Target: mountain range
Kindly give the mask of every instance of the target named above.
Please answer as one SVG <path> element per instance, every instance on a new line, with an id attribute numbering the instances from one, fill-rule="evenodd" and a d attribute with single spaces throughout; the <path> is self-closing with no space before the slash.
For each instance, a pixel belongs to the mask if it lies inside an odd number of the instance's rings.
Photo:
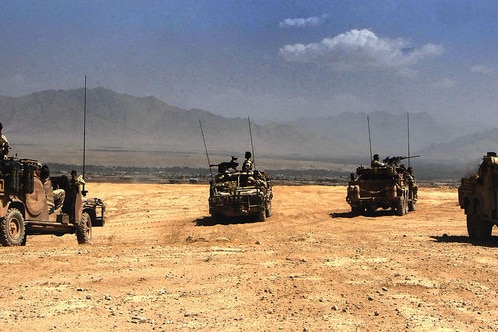
<path id="1" fill-rule="evenodd" d="M 464 124 L 439 122 L 426 112 L 406 114 L 392 114 L 384 112 L 362 113 L 344 113 L 327 117 L 263 123 L 251 123 L 248 118 L 226 118 L 207 111 L 195 109 L 187 110 L 172 106 L 154 97 L 135 97 L 100 87 L 95 89 L 51 90 L 43 91 L 19 97 L 0 96 L 1 121 L 4 127 L 3 133 L 9 138 L 13 151 L 21 153 L 26 146 L 44 151 L 57 150 L 82 150 L 83 136 L 87 150 L 155 152 L 168 151 L 180 153 L 203 154 L 205 146 L 209 152 L 220 155 L 242 154 L 253 146 L 259 155 L 282 159 L 340 161 L 368 160 L 371 152 L 382 156 L 407 155 L 409 147 L 411 155 L 420 155 L 425 160 L 436 161 L 474 162 L 487 152 L 497 150 L 498 129 L 489 124 Z"/>

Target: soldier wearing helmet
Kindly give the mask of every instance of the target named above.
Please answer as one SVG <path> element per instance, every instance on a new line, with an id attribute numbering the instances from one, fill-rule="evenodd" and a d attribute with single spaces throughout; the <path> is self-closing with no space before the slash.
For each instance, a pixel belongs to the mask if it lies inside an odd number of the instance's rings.
<path id="1" fill-rule="evenodd" d="M 54 188 L 50 176 L 50 168 L 46 165 L 42 165 L 40 172 L 40 178 L 43 184 L 45 192 L 47 203 L 49 210 L 49 214 L 51 214 L 58 210 L 62 208 L 65 198 L 65 190 L 61 188 Z"/>
<path id="2" fill-rule="evenodd" d="M 413 175 L 413 169 L 412 167 L 408 167 L 406 170 L 405 175 L 405 179 L 409 187 L 410 193 L 411 191 L 411 197 L 414 199 L 412 200 L 417 200 L 418 196 L 418 186 Z"/>
<path id="3" fill-rule="evenodd" d="M 373 161 L 372 159 L 371 166 L 372 168 L 377 167 L 382 167 L 386 166 L 386 164 L 380 161 L 379 155 L 378 154 L 374 154 L 373 157 Z"/>
<path id="4" fill-rule="evenodd" d="M 245 159 L 242 166 L 242 171 L 251 171 L 253 168 L 253 162 L 251 158 L 252 156 L 251 152 L 247 151 L 245 153 Z"/>
<path id="5" fill-rule="evenodd" d="M 9 144 L 9 143 L 6 137 L 2 132 L 3 126 L 1 122 L 0 123 L 0 160 L 2 160 L 6 159 L 10 149 Z"/>

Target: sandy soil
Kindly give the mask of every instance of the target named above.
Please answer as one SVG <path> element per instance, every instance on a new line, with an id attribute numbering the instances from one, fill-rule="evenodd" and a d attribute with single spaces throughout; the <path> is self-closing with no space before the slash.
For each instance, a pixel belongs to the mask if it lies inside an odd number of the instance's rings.
<path id="1" fill-rule="evenodd" d="M 0 330 L 79 331 L 99 330 L 106 331 L 174 331 L 178 330 L 271 331 L 369 331 L 498 330 L 498 238 L 487 244 L 472 244 L 467 237 L 464 213 L 458 206 L 456 188 L 420 188 L 418 210 L 402 217 L 381 212 L 374 217 L 351 217 L 345 198 L 346 187 L 316 186 L 274 186 L 273 217 L 264 222 L 241 220 L 216 225 L 208 216 L 207 185 L 88 184 L 91 194 L 105 199 L 107 206 L 107 224 L 102 228 L 93 228 L 93 245 L 78 246 L 74 235 L 29 237 L 26 247 L 2 247 L 0 295 Z"/>

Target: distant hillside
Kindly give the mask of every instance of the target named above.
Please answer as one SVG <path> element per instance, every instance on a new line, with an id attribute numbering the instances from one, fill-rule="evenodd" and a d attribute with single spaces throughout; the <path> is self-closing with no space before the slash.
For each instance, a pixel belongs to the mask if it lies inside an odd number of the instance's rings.
<path id="1" fill-rule="evenodd" d="M 242 152 L 250 148 L 249 128 L 247 119 L 236 118 L 230 119 L 199 110 L 183 110 L 169 105 L 153 97 L 139 98 L 117 93 L 103 88 L 87 90 L 87 147 L 97 149 L 117 149 L 147 151 L 161 150 L 190 152 L 195 151 L 203 151 L 203 142 L 199 124 L 201 120 L 209 150 L 215 151 Z M 35 144 L 53 146 L 73 146 L 79 148 L 83 139 L 84 89 L 64 91 L 45 91 L 17 98 L 9 97 L 0 97 L 0 105 L 4 130 L 12 144 Z M 255 142 L 259 151 L 267 153 L 291 154 L 295 151 L 305 151 L 313 146 L 312 140 L 303 136 L 300 132 L 289 126 L 280 124 L 265 126 L 253 124 L 252 128 Z"/>
<path id="2" fill-rule="evenodd" d="M 424 156 L 431 159 L 448 160 L 453 160 L 456 162 L 462 162 L 473 161 L 477 163 L 486 152 L 498 152 L 498 129 L 496 128 L 474 133 L 463 136 L 446 143 L 437 144 L 433 144 L 425 148 L 420 151 Z"/>
<path id="3" fill-rule="evenodd" d="M 342 154 L 359 155 L 369 155 L 369 134 L 367 116 L 369 117 L 370 129 L 370 136 L 373 153 L 378 153 L 382 156 L 406 155 L 408 148 L 408 130 L 410 138 L 410 150 L 412 155 L 422 153 L 427 146 L 449 142 L 473 131 L 475 127 L 465 127 L 440 123 L 434 120 L 429 114 L 425 112 L 410 114 L 408 119 L 407 114 L 392 114 L 384 112 L 374 112 L 369 114 L 361 113 L 343 113 L 337 116 L 315 119 L 305 119 L 292 123 L 293 126 L 298 127 L 305 133 L 319 133 L 321 139 L 341 146 Z"/>
<path id="4" fill-rule="evenodd" d="M 226 155 L 236 154 L 240 156 L 251 147 L 247 118 L 227 118 L 202 110 L 186 110 L 171 106 L 154 97 L 135 97 L 124 94 L 119 94 L 104 88 L 87 89 L 86 148 L 92 150 L 149 151 L 168 151 L 184 153 L 205 153 L 199 122 L 203 125 L 208 151 Z M 366 113 L 344 113 L 337 116 L 303 119 L 298 121 L 262 124 L 252 123 L 253 141 L 259 156 L 316 160 L 349 160 L 355 162 L 359 157 L 369 159 L 369 139 Z M 24 146 L 49 152 L 62 149 L 69 150 L 82 150 L 83 130 L 84 89 L 69 90 L 50 90 L 19 97 L 0 97 L 0 106 L 5 133 L 11 142 L 14 152 L 22 151 Z M 412 154 L 421 154 L 423 158 L 449 160 L 479 155 L 492 148 L 498 137 L 498 130 L 473 134 L 474 129 L 439 123 L 426 113 L 410 114 L 410 145 Z M 408 130 L 406 114 L 397 115 L 381 112 L 369 113 L 371 142 L 373 151 L 382 155 L 406 155 Z"/>

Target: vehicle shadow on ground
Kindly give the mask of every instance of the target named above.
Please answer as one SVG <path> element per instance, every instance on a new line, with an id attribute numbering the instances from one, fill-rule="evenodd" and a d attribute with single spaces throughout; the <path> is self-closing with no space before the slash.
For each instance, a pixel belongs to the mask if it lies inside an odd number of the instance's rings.
<path id="1" fill-rule="evenodd" d="M 490 247 L 498 247 L 498 237 L 492 237 L 490 240 L 486 241 L 477 241 L 473 240 L 469 237 L 460 235 L 456 236 L 444 234 L 441 236 L 430 236 L 435 242 L 446 243 L 465 243 L 477 246 Z"/>
<path id="2" fill-rule="evenodd" d="M 353 213 L 350 211 L 348 212 L 337 212 L 329 213 L 329 216 L 332 218 L 353 218 L 359 215 Z"/>
<path id="3" fill-rule="evenodd" d="M 204 217 L 195 219 L 193 222 L 194 222 L 196 226 L 208 226 L 223 225 L 240 224 L 253 223 L 262 222 L 251 216 L 244 217 L 222 218 L 215 218 L 210 216 L 206 216 Z"/>
<path id="4" fill-rule="evenodd" d="M 356 214 L 350 211 L 346 212 L 334 212 L 328 215 L 332 218 L 345 218 L 366 217 L 373 217 L 392 216 L 396 216 L 392 211 L 388 210 L 379 210 L 373 212 L 361 214 Z"/>

